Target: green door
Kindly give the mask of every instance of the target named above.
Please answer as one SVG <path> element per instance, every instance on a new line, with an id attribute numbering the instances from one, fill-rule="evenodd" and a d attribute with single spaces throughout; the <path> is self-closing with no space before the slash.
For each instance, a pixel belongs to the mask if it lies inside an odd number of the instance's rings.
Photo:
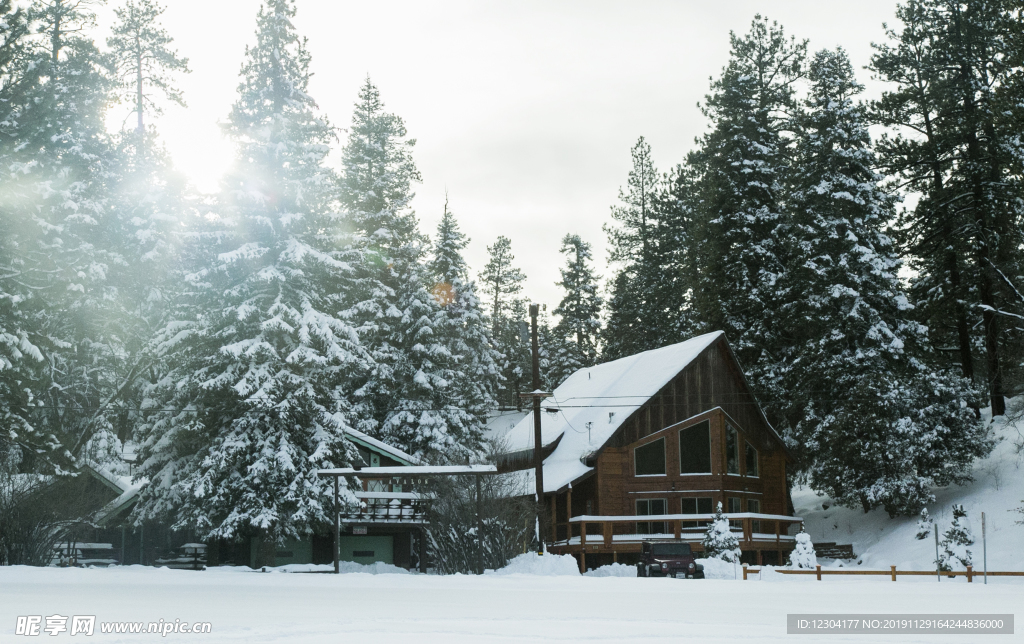
<path id="1" fill-rule="evenodd" d="M 384 536 L 342 536 L 340 540 L 340 560 L 345 561 L 351 561 L 362 564 L 371 564 L 379 561 L 389 564 L 393 564 L 393 536 L 388 535 Z"/>

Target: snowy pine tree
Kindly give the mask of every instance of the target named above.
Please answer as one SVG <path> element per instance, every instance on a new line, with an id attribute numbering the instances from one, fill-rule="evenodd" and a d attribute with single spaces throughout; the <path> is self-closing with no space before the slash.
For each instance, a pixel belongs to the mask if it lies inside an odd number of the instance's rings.
<path id="1" fill-rule="evenodd" d="M 927 508 L 922 508 L 915 535 L 916 540 L 924 540 L 931 536 L 934 527 L 934 523 L 927 510 Z"/>
<path id="2" fill-rule="evenodd" d="M 785 269 L 787 247 L 785 188 L 790 172 L 791 136 L 796 84 L 804 77 L 806 44 L 786 37 L 781 26 L 757 15 L 746 35 L 731 34 L 731 57 L 720 78 L 714 81 L 702 109 L 712 123 L 712 130 L 699 141 L 700 148 L 687 159 L 694 175 L 692 186 L 698 208 L 692 215 L 689 244 L 701 253 L 701 271 L 690 276 L 699 281 L 687 284 L 686 290 L 692 293 L 693 316 L 712 330 L 724 330 L 756 387 L 761 382 L 757 374 L 770 369 L 782 330 L 774 317 L 780 298 L 777 283 Z"/>
<path id="3" fill-rule="evenodd" d="M 781 326 L 777 337 L 785 340 L 774 349 L 775 365 L 760 370 L 760 380 L 791 425 L 790 441 L 808 470 L 811 487 L 846 505 L 870 509 L 881 505 L 891 514 L 916 514 L 931 498 L 930 486 L 967 482 L 974 457 L 985 455 L 990 445 L 967 403 L 974 397 L 970 385 L 958 376 L 931 371 L 918 357 L 927 350 L 924 328 L 911 318 L 913 309 L 898 279 L 899 261 L 892 241 L 881 229 L 892 216 L 891 198 L 880 186 L 863 110 L 853 99 L 861 89 L 842 50 L 816 53 L 810 71 L 811 88 L 801 126 L 794 177 L 791 256 L 785 273 L 776 280 L 779 298 L 774 316 Z"/>
<path id="4" fill-rule="evenodd" d="M 801 525 L 801 531 L 795 536 L 795 548 L 790 554 L 790 567 L 796 569 L 815 569 L 817 562 L 816 554 L 810 536 Z"/>
<path id="5" fill-rule="evenodd" d="M 973 564 L 972 553 L 968 546 L 974 545 L 974 539 L 970 524 L 963 506 L 955 503 L 952 507 L 953 520 L 940 542 L 940 553 L 937 563 L 941 571 L 949 571 L 961 570 Z"/>
<path id="6" fill-rule="evenodd" d="M 166 374 L 150 387 L 144 409 L 150 410 L 138 433 L 141 445 L 139 474 L 154 482 L 146 487 L 135 513 L 136 521 L 163 518 L 175 529 L 192 529 L 201 538 L 257 538 L 265 545 L 306 534 L 328 520 L 328 483 L 316 470 L 348 464 L 353 454 L 344 434 L 351 421 L 349 402 L 354 376 L 367 368 L 368 360 L 348 316 L 346 294 L 352 287 L 351 256 L 340 218 L 332 208 L 335 179 L 322 163 L 335 132 L 307 93 L 310 61 L 305 42 L 291 25 L 295 10 L 291 0 L 268 0 L 257 13 L 257 43 L 246 51 L 238 97 L 225 128 L 239 149 L 235 164 L 224 180 L 217 230 L 201 238 L 208 251 L 187 279 L 188 291 L 153 346 L 166 366 Z M 258 549 L 263 560 L 267 545 Z"/>
<path id="7" fill-rule="evenodd" d="M 116 368 L 122 357 L 117 339 L 104 324 L 112 292 L 107 278 L 110 268 L 122 259 L 104 247 L 104 234 L 110 218 L 109 190 L 112 150 L 104 122 L 110 87 L 105 74 L 104 59 L 88 36 L 95 25 L 94 1 L 36 0 L 25 12 L 4 4 L 2 56 L 4 60 L 0 129 L 1 191 L 5 197 L 0 218 L 2 277 L 0 288 L 0 332 L 3 336 L 0 363 L 18 388 L 4 405 L 13 434 L 8 436 L 26 448 L 40 468 L 59 471 L 74 469 L 77 460 L 113 443 L 111 417 L 105 410 L 118 386 Z"/>
<path id="8" fill-rule="evenodd" d="M 141 134 L 145 131 L 144 114 L 148 111 L 153 114 L 161 114 L 160 104 L 153 100 L 153 92 L 157 91 L 167 100 L 185 106 L 181 91 L 173 84 L 173 72 L 188 73 L 188 61 L 167 47 L 174 41 L 158 22 L 164 8 L 151 0 L 129 0 L 124 6 L 115 10 L 117 22 L 107 43 L 114 61 L 118 80 L 125 97 L 132 104 L 137 117 L 136 131 Z"/>
<path id="9" fill-rule="evenodd" d="M 619 265 L 618 273 L 613 277 L 608 304 L 608 323 L 602 334 L 603 346 L 602 359 L 609 360 L 631 355 L 679 341 L 677 284 L 670 279 L 674 273 L 668 262 L 674 247 L 670 229 L 665 225 L 661 204 L 663 184 L 652 162 L 650 145 L 641 137 L 631 151 L 633 165 L 628 177 L 626 190 L 620 189 L 620 205 L 612 207 L 611 216 L 618 224 L 605 227 L 610 246 L 610 261 Z"/>
<path id="10" fill-rule="evenodd" d="M 487 247 L 490 259 L 479 276 L 482 292 L 485 296 L 492 337 L 496 348 L 502 355 L 500 365 L 501 380 L 497 396 L 499 404 L 504 408 L 521 408 L 520 394 L 529 390 L 531 379 L 531 347 L 525 320 L 527 315 L 526 306 L 521 294 L 526 277 L 521 270 L 513 265 L 514 259 L 511 249 L 511 240 L 500 235 L 493 245 Z"/>
<path id="11" fill-rule="evenodd" d="M 738 562 L 741 554 L 737 537 L 731 531 L 728 519 L 723 515 L 721 502 L 719 502 L 714 516 L 705 534 L 702 544 L 705 558 L 716 558 L 732 563 Z"/>
<path id="12" fill-rule="evenodd" d="M 600 314 L 603 302 L 597 291 L 599 278 L 591 265 L 592 257 L 591 247 L 577 235 L 568 234 L 563 238 L 560 252 L 566 256 L 566 266 L 561 269 L 562 280 L 556 284 L 562 287 L 565 294 L 553 313 L 561 318 L 552 331 L 557 343 L 551 352 L 551 364 L 547 373 L 553 388 L 578 369 L 594 365 L 597 359 L 598 339 L 601 328 Z"/>

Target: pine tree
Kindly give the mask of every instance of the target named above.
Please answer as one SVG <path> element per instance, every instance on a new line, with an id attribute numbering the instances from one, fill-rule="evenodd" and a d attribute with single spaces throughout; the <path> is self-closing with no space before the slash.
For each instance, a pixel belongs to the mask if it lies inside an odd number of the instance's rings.
<path id="1" fill-rule="evenodd" d="M 699 141 L 700 148 L 687 159 L 695 176 L 693 184 L 698 210 L 692 214 L 689 244 L 701 254 L 698 281 L 683 288 L 692 294 L 692 317 L 703 321 L 707 328 L 725 331 L 743 366 L 753 373 L 771 368 L 780 330 L 774 315 L 779 298 L 777 283 L 784 271 L 788 249 L 785 192 L 790 169 L 791 137 L 795 86 L 805 76 L 806 43 L 785 36 L 782 27 L 756 15 L 748 35 L 731 34 L 731 57 L 720 78 L 714 81 L 702 111 L 712 122 L 712 130 Z"/>
<path id="2" fill-rule="evenodd" d="M 719 502 L 715 513 L 702 542 L 704 557 L 709 559 L 715 558 L 732 563 L 738 562 L 741 555 L 738 539 L 731 531 L 728 519 L 723 515 L 721 502 Z"/>
<path id="3" fill-rule="evenodd" d="M 937 563 L 940 570 L 949 571 L 964 569 L 968 566 L 973 565 L 972 552 L 968 547 L 974 544 L 974 539 L 970 524 L 963 505 L 955 503 L 952 507 L 953 520 L 950 526 L 944 534 L 940 544 L 941 549 Z"/>
<path id="4" fill-rule="evenodd" d="M 114 368 L 121 358 L 117 338 L 111 337 L 102 324 L 111 293 L 107 279 L 108 269 L 121 259 L 104 248 L 104 231 L 108 218 L 111 147 L 103 125 L 109 90 L 101 56 L 88 35 L 95 23 L 91 1 L 38 0 L 24 13 L 5 8 L 4 78 L 0 156 L 0 165 L 7 169 L 0 181 L 3 198 L 5 290 L 11 297 L 5 306 L 13 324 L 4 322 L 8 355 L 24 370 L 17 378 L 23 391 L 30 382 L 33 393 L 14 393 L 10 402 L 19 405 L 10 420 L 17 438 L 40 468 L 61 472 L 76 468 L 77 461 L 110 442 L 110 416 L 103 411 L 118 388 Z"/>
<path id="5" fill-rule="evenodd" d="M 118 21 L 106 43 L 110 47 L 118 79 L 125 98 L 133 104 L 137 119 L 137 131 L 141 134 L 145 129 L 144 113 L 161 114 L 161 105 L 153 100 L 153 91 L 158 92 L 169 101 L 185 106 L 183 95 L 173 82 L 173 72 L 189 73 L 188 60 L 178 56 L 176 52 L 167 47 L 174 41 L 158 22 L 164 8 L 151 0 L 129 0 L 124 6 L 114 10 Z"/>
<path id="6" fill-rule="evenodd" d="M 362 252 L 359 315 L 362 338 L 376 363 L 358 392 L 361 430 L 416 454 L 436 452 L 459 459 L 479 448 L 481 407 L 487 400 L 455 374 L 459 357 L 451 353 L 450 339 L 455 321 L 447 317 L 445 309 L 432 293 L 435 286 L 423 261 L 425 239 L 418 230 L 416 217 L 409 205 L 413 197 L 412 183 L 421 179 L 410 153 L 416 141 L 409 138 L 401 118 L 385 111 L 377 89 L 368 78 L 360 91 L 342 158 L 341 197 Z M 466 291 L 464 303 L 468 305 L 471 294 Z"/>
<path id="7" fill-rule="evenodd" d="M 927 510 L 927 508 L 922 508 L 915 535 L 916 540 L 923 540 L 931 536 L 934 527 L 934 523 Z"/>
<path id="8" fill-rule="evenodd" d="M 502 407 L 520 409 L 522 404 L 519 396 L 530 386 L 532 363 L 530 342 L 525 321 L 526 315 L 526 305 L 521 295 L 526 276 L 513 263 L 515 258 L 511 250 L 511 242 L 507 237 L 499 236 L 493 245 L 487 247 L 490 259 L 479 276 L 482 292 L 487 298 L 488 316 L 491 326 L 491 336 L 497 349 L 502 355 L 500 366 L 501 382 L 497 398 Z"/>
<path id="9" fill-rule="evenodd" d="M 600 314 L 603 302 L 597 291 L 599 278 L 591 265 L 592 257 L 591 247 L 577 235 L 568 234 L 563 238 L 560 252 L 566 256 L 566 265 L 561 271 L 562 280 L 556 284 L 564 289 L 565 294 L 553 313 L 561 318 L 552 331 L 557 343 L 551 357 L 552 363 L 548 373 L 553 386 L 557 386 L 567 377 L 578 369 L 594 365 L 597 359 L 598 338 L 601 328 Z"/>
<path id="10" fill-rule="evenodd" d="M 187 279 L 188 290 L 177 304 L 175 316 L 158 335 L 153 348 L 166 363 L 166 374 L 150 387 L 144 409 L 150 410 L 137 435 L 142 445 L 139 474 L 154 482 L 146 487 L 135 513 L 136 521 L 163 518 L 175 529 L 191 529 L 202 538 L 254 537 L 266 544 L 307 534 L 328 520 L 327 482 L 316 475 L 319 468 L 346 465 L 353 455 L 344 433 L 353 420 L 350 402 L 354 376 L 367 368 L 368 359 L 351 324 L 347 295 L 353 284 L 352 254 L 340 218 L 332 208 L 335 179 L 323 163 L 335 133 L 307 92 L 310 59 L 304 42 L 291 25 L 295 10 L 291 0 L 268 0 L 258 12 L 256 44 L 246 51 L 238 97 L 225 128 L 238 147 L 236 163 L 225 178 L 219 206 L 219 228 L 204 236 L 196 270 Z"/>
<path id="11" fill-rule="evenodd" d="M 892 214 L 891 197 L 880 188 L 863 108 L 852 101 L 861 90 L 843 51 L 816 53 L 809 73 L 812 86 L 801 125 L 793 192 L 792 238 L 795 243 L 786 273 L 777 282 L 780 298 L 776 316 L 782 323 L 776 365 L 761 374 L 761 382 L 792 424 L 791 442 L 808 471 L 811 486 L 841 503 L 869 509 L 881 505 L 891 514 L 915 514 L 931 499 L 930 486 L 970 481 L 971 462 L 991 447 L 968 405 L 974 392 L 963 378 L 929 370 L 918 357 L 926 351 L 924 329 L 910 317 L 912 308 L 896 275 L 900 264 L 891 240 L 881 230 Z"/>
<path id="12" fill-rule="evenodd" d="M 482 449 L 482 432 L 487 414 L 495 405 L 492 395 L 498 375 L 497 361 L 501 357 L 492 347 L 474 283 L 468 280 L 468 268 L 461 253 L 469 241 L 459 229 L 457 221 L 446 204 L 433 249 L 433 256 L 427 268 L 433 282 L 432 293 L 437 306 L 429 326 L 435 349 L 429 361 L 437 380 L 422 385 L 425 390 L 421 398 L 423 409 L 420 413 L 404 410 L 395 414 L 390 420 L 405 416 L 406 427 L 415 428 L 415 432 L 404 438 L 401 443 L 420 453 L 435 453 L 443 460 L 462 461 Z M 414 382 L 424 382 L 423 378 L 414 378 Z"/>
<path id="13" fill-rule="evenodd" d="M 810 536 L 801 525 L 801 531 L 795 536 L 795 548 L 790 554 L 790 567 L 794 569 L 815 569 L 817 562 L 816 554 Z"/>
<path id="14" fill-rule="evenodd" d="M 669 260 L 675 246 L 671 231 L 665 224 L 662 203 L 663 181 L 652 164 L 650 145 L 641 137 L 631 151 L 633 166 L 628 176 L 626 191 L 620 189 L 619 199 L 622 205 L 612 207 L 612 217 L 618 224 L 604 227 L 611 247 L 610 260 L 620 266 L 613 280 L 608 306 L 608 323 L 603 334 L 603 359 L 610 360 L 662 346 L 680 340 L 677 322 L 678 302 L 677 284 L 672 279 L 674 272 Z"/>
<path id="15" fill-rule="evenodd" d="M 929 324 L 935 327 L 935 342 L 943 347 L 954 335 L 964 376 L 973 376 L 972 351 L 974 342 L 984 346 L 985 384 L 993 416 L 1005 413 L 1006 349 L 1020 343 L 1009 339 L 998 314 L 1004 302 L 1013 297 L 1003 276 L 1020 272 L 1020 248 L 1024 231 L 1024 186 L 1020 173 L 1019 127 L 1022 117 L 1021 87 L 1015 67 L 1004 62 L 1019 54 L 1019 6 L 1012 2 L 914 0 L 901 7 L 898 17 L 905 23 L 900 33 L 891 33 L 896 45 L 881 47 L 872 64 L 881 77 L 899 83 L 879 104 L 879 119 L 883 124 L 920 129 L 925 135 L 921 142 L 895 136 L 885 148 L 887 164 L 927 198 L 905 218 L 906 242 L 919 258 L 917 293 L 925 301 Z M 970 338 L 969 329 L 979 329 L 977 337 Z"/>

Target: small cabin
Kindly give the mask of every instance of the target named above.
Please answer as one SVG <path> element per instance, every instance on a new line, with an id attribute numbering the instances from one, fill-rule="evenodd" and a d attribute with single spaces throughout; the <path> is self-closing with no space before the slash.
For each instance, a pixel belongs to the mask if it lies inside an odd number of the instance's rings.
<path id="1" fill-rule="evenodd" d="M 645 539 L 684 540 L 697 552 L 713 513 L 720 503 L 740 543 L 744 563 L 781 563 L 792 547 L 801 518 L 792 516 L 786 473 L 793 459 L 760 408 L 723 333 L 717 332 L 574 372 L 542 404 L 542 440 L 544 499 L 547 515 L 544 537 L 551 551 L 576 555 L 582 569 L 619 561 L 625 563 L 635 560 Z M 513 450 L 502 457 L 502 470 L 530 468 L 534 451 L 534 419 L 530 415 L 519 422 L 506 437 Z"/>

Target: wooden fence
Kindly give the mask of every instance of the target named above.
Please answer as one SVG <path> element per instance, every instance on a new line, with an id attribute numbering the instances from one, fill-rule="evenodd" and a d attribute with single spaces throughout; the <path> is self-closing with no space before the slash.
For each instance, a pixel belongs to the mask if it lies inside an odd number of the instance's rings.
<path id="1" fill-rule="evenodd" d="M 792 575 L 815 575 L 817 580 L 821 581 L 823 575 L 862 575 L 889 576 L 894 583 L 898 576 L 938 576 L 937 571 L 923 571 L 897 570 L 897 566 L 890 566 L 890 570 L 827 569 L 822 571 L 821 565 L 817 565 L 815 570 L 795 570 L 775 569 L 775 572 Z M 942 571 L 941 575 L 947 577 L 963 576 L 967 578 L 968 584 L 972 582 L 974 577 L 979 577 L 985 574 L 974 571 L 972 566 L 968 566 L 966 571 Z M 987 576 L 1024 576 L 1024 572 L 988 571 Z M 757 567 L 750 567 L 744 563 L 743 570 L 743 580 L 746 580 L 751 573 L 760 573 L 762 569 Z"/>

